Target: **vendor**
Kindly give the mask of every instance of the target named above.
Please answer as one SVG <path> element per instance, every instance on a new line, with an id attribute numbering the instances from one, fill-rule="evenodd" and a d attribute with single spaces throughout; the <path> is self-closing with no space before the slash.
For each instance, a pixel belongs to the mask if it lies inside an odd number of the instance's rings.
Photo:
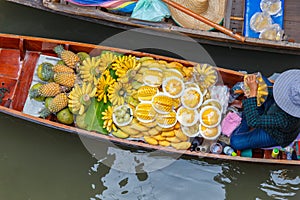
<path id="1" fill-rule="evenodd" d="M 244 82 L 249 86 L 250 91 L 247 97 L 243 102 L 243 106 L 244 108 L 242 116 L 242 121 L 238 128 L 232 132 L 230 142 L 232 147 L 236 150 L 271 147 L 279 145 L 284 148 L 294 141 L 297 136 L 300 132 L 300 70 L 296 69 L 283 72 L 276 80 L 273 87 L 273 91 L 269 89 L 269 94 L 264 104 L 260 107 L 257 106 L 257 94 L 258 84 L 256 80 L 256 75 L 253 74 L 246 77 Z"/>

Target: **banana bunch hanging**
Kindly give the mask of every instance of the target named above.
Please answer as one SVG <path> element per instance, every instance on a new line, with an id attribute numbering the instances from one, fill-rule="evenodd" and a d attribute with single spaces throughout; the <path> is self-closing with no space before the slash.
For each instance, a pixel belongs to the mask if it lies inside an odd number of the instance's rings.
<path id="1" fill-rule="evenodd" d="M 199 84 L 200 88 L 206 89 L 209 87 L 214 85 L 217 81 L 217 72 L 215 68 L 215 67 L 212 66 L 207 64 L 197 64 L 194 68 L 193 75 L 194 81 Z"/>
<path id="2" fill-rule="evenodd" d="M 82 115 L 86 110 L 90 104 L 91 102 L 91 98 L 95 96 L 97 89 L 96 87 L 93 87 L 93 83 L 89 82 L 89 83 L 84 82 L 81 87 L 80 85 L 76 84 L 70 93 L 68 97 L 68 105 L 70 109 L 70 110 L 73 114 L 77 114 Z"/>
<path id="3" fill-rule="evenodd" d="M 257 106 L 261 106 L 265 101 L 268 95 L 268 89 L 267 85 L 263 79 L 260 73 L 259 74 L 258 72 L 257 77 L 256 79 L 258 84 L 257 95 Z M 245 80 L 247 76 L 246 74 L 244 77 L 244 86 L 245 94 L 249 93 L 249 88 L 246 83 Z"/>

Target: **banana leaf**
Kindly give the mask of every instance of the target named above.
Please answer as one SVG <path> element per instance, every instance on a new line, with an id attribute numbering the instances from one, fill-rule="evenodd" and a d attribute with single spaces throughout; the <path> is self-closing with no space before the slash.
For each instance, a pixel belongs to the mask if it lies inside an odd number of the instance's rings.
<path id="1" fill-rule="evenodd" d="M 93 98 L 91 103 L 87 111 L 86 110 L 85 122 L 87 125 L 87 126 L 86 130 L 90 131 L 94 131 L 107 135 L 108 133 L 109 132 L 105 129 L 103 127 L 104 120 L 102 120 L 102 112 L 104 112 L 108 107 L 108 106 L 112 104 L 110 102 L 104 103 L 104 101 L 103 100 L 99 102 L 95 99 L 97 98 Z"/>

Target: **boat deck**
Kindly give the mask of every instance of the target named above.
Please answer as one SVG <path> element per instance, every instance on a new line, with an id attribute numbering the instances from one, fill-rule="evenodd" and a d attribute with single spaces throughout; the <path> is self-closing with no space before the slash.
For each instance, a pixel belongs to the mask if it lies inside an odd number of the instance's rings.
<path id="1" fill-rule="evenodd" d="M 98 7 L 85 7 L 83 8 L 76 5 L 71 4 L 63 0 L 44 0 L 44 5 L 50 8 L 60 9 L 65 12 L 71 12 L 72 9 L 75 12 L 82 13 L 83 10 L 87 11 L 85 15 L 91 17 L 105 17 L 105 14 L 108 20 L 117 21 L 119 20 L 124 23 L 129 22 L 136 23 L 137 26 L 142 26 L 147 25 L 155 27 L 155 26 L 168 28 L 176 30 L 178 26 L 176 24 L 172 19 L 166 19 L 161 23 L 155 23 L 147 22 L 131 19 L 129 15 L 117 13 L 117 14 L 110 12 L 105 9 Z M 300 42 L 300 6 L 300 2 L 296 0 L 285 0 L 284 7 L 285 10 L 284 15 L 284 22 L 285 38 L 290 41 L 296 42 Z M 245 0 L 227 0 L 226 17 L 225 15 L 224 26 L 228 28 L 233 31 L 242 35 L 244 27 L 244 10 Z M 187 33 L 192 33 L 192 30 L 187 30 Z M 97 9 L 97 12 L 94 10 Z M 68 5 L 66 6 L 62 5 Z M 177 30 L 180 31 L 180 29 Z"/>

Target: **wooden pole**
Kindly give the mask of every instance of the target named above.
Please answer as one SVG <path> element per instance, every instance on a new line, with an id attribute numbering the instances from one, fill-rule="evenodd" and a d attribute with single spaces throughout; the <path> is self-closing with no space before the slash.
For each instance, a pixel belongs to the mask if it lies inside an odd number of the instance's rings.
<path id="1" fill-rule="evenodd" d="M 227 35 L 236 39 L 242 42 L 246 41 L 245 40 L 245 37 L 242 36 L 236 33 L 235 33 L 228 29 L 202 16 L 197 14 L 185 7 L 173 1 L 169 0 L 162 0 L 162 1 L 171 6 L 181 11 L 190 16 L 194 17 L 195 19 L 199 20 L 204 23 L 222 32 Z"/>

